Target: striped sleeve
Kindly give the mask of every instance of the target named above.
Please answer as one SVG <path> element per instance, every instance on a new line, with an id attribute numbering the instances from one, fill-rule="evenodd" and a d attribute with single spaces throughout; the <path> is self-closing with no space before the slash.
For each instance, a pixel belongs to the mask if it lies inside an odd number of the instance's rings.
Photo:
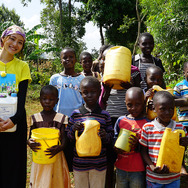
<path id="1" fill-rule="evenodd" d="M 181 86 L 182 85 L 178 84 L 174 87 L 174 95 L 179 96 L 181 96 Z"/>
<path id="2" fill-rule="evenodd" d="M 148 136 L 147 127 L 152 125 L 148 125 L 147 122 L 142 128 L 141 132 L 141 136 L 139 142 L 140 144 L 146 147 L 148 147 Z"/>

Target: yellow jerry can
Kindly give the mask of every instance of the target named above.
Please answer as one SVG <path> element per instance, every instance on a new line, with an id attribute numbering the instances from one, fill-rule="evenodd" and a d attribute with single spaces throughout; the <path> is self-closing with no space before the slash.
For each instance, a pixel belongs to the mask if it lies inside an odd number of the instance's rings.
<path id="1" fill-rule="evenodd" d="M 156 166 L 160 166 L 162 169 L 162 167 L 164 164 L 168 167 L 170 172 L 177 173 L 179 173 L 181 169 L 183 159 L 185 148 L 184 146 L 180 146 L 179 143 L 179 138 L 181 133 L 183 138 L 185 136 L 185 132 L 184 131 L 179 129 L 174 131 L 171 130 L 171 128 L 166 128 L 163 135 L 160 148 Z"/>
<path id="2" fill-rule="evenodd" d="M 111 85 L 113 85 L 113 89 L 123 89 L 120 85 L 121 82 L 130 82 L 131 74 L 131 63 L 132 59 L 131 52 L 128 48 L 121 46 L 115 46 L 111 48 L 110 48 L 106 54 L 104 72 L 103 79 L 104 83 Z"/>
<path id="3" fill-rule="evenodd" d="M 117 148 L 118 148 L 127 152 L 130 152 L 131 148 L 130 146 L 129 139 L 130 135 L 132 135 L 136 136 L 136 133 L 126 129 L 122 128 L 121 128 L 117 139 L 114 146 Z"/>
<path id="4" fill-rule="evenodd" d="M 146 110 L 147 114 L 147 118 L 150 120 L 152 120 L 156 118 L 157 116 L 156 112 L 155 111 L 148 108 Z M 161 86 L 155 85 L 151 88 L 153 88 L 153 93 L 157 92 L 158 91 L 167 91 L 173 95 L 173 89 L 167 89 L 165 90 L 160 87 Z M 174 114 L 172 118 L 172 120 L 177 121 L 175 122 L 179 122 L 177 114 L 176 107 L 174 107 Z M 153 99 L 153 96 L 152 96 L 148 98 L 147 104 L 148 106 L 149 101 Z"/>
<path id="5" fill-rule="evenodd" d="M 100 124 L 98 121 L 94 120 L 87 120 L 83 122 L 84 126 L 84 130 L 80 136 L 78 136 L 78 131 L 75 131 L 76 145 L 76 150 L 79 157 L 86 157 L 99 156 L 101 152 L 102 142 L 101 144 L 101 139 L 98 134 L 98 132 L 100 128 Z"/>

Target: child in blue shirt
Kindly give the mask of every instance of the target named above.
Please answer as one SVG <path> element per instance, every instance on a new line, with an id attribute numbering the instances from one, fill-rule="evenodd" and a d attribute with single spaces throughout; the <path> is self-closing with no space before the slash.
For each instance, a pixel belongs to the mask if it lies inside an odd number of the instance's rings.
<path id="1" fill-rule="evenodd" d="M 184 65 L 183 71 L 185 78 L 184 80 L 177 84 L 174 88 L 174 95 L 178 98 L 184 98 L 188 99 L 188 62 L 185 62 Z M 183 124 L 187 131 L 188 131 L 188 104 L 187 106 L 179 107 L 179 121 Z"/>

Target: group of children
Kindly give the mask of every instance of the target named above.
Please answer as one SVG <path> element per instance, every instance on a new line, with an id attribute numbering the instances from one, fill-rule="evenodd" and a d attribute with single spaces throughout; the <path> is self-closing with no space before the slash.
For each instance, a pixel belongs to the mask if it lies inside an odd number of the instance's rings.
<path id="1" fill-rule="evenodd" d="M 113 178 L 108 171 L 112 167 L 116 166 L 116 188 L 123 188 L 127 187 L 141 188 L 146 187 L 150 188 L 167 187 L 180 187 L 180 173 L 171 173 L 166 165 L 161 168 L 156 166 L 156 163 L 159 152 L 160 144 L 165 128 L 168 127 L 173 130 L 178 129 L 183 129 L 187 133 L 184 125 L 188 127 L 187 119 L 188 113 L 187 100 L 180 101 L 181 105 L 180 112 L 180 120 L 184 124 L 174 122 L 172 119 L 174 113 L 175 101 L 174 97 L 166 91 L 160 91 L 153 95 L 153 104 L 157 117 L 151 122 L 146 116 L 146 101 L 151 96 L 153 85 L 158 85 L 165 89 L 165 84 L 163 78 L 164 69 L 160 60 L 151 56 L 154 45 L 153 37 L 150 34 L 146 33 L 141 35 L 139 40 L 139 44 L 142 54 L 138 57 L 133 57 L 133 65 L 131 69 L 131 75 L 132 79 L 131 83 L 122 83 L 124 90 L 113 90 L 111 86 L 102 84 L 102 74 L 91 71 L 92 65 L 92 56 L 87 52 L 80 54 L 80 62 L 85 70 L 80 74 L 75 72 L 74 68 L 76 61 L 76 56 L 75 51 L 71 48 L 64 48 L 61 53 L 61 60 L 64 67 L 63 72 L 53 75 L 50 80 L 50 85 L 42 87 L 40 95 L 40 102 L 43 108 L 43 111 L 32 116 L 31 130 L 40 127 L 50 127 L 59 128 L 61 135 L 61 144 L 47 149 L 46 153 L 51 157 L 57 155 L 58 157 L 55 163 L 48 165 L 32 164 L 30 187 L 70 187 L 70 181 L 67 164 L 63 152 L 69 141 L 75 144 L 75 131 L 82 133 L 84 128 L 83 122 L 88 119 L 96 119 L 100 124 L 100 129 L 98 133 L 102 142 L 102 149 L 99 156 L 91 157 L 79 157 L 74 146 L 73 168 L 75 188 L 100 188 L 109 187 L 113 187 Z M 130 136 L 131 152 L 126 152 L 113 146 L 114 144 L 117 138 L 121 128 L 135 132 L 136 136 Z M 185 80 L 175 87 L 174 94 L 180 99 L 188 94 L 188 61 L 184 67 Z M 27 143 L 34 152 L 40 149 L 40 144 L 30 137 Z M 118 114 L 115 110 L 109 113 L 108 110 L 112 106 L 119 108 L 124 102 L 125 108 L 122 108 Z M 99 69 L 105 62 L 105 53 L 99 57 L 104 60 L 99 62 Z M 181 139 L 181 144 L 187 147 L 188 143 L 187 137 Z M 182 164 L 182 173 L 188 177 L 185 167 Z M 114 160 L 112 148 L 113 147 L 117 155 Z M 141 89 L 139 84 L 141 81 Z"/>

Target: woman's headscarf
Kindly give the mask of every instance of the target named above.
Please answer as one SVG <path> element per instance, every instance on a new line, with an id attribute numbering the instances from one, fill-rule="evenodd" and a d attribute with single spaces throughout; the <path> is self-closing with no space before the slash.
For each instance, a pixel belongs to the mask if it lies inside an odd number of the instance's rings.
<path id="1" fill-rule="evenodd" d="M 26 38 L 24 30 L 20 27 L 16 25 L 13 25 L 9 27 L 4 31 L 3 32 L 0 39 L 1 39 L 0 41 L 1 43 L 1 47 L 2 45 L 2 38 L 6 38 L 5 37 L 13 34 L 17 34 L 21 35 L 24 39 L 25 41 L 26 39 Z"/>

